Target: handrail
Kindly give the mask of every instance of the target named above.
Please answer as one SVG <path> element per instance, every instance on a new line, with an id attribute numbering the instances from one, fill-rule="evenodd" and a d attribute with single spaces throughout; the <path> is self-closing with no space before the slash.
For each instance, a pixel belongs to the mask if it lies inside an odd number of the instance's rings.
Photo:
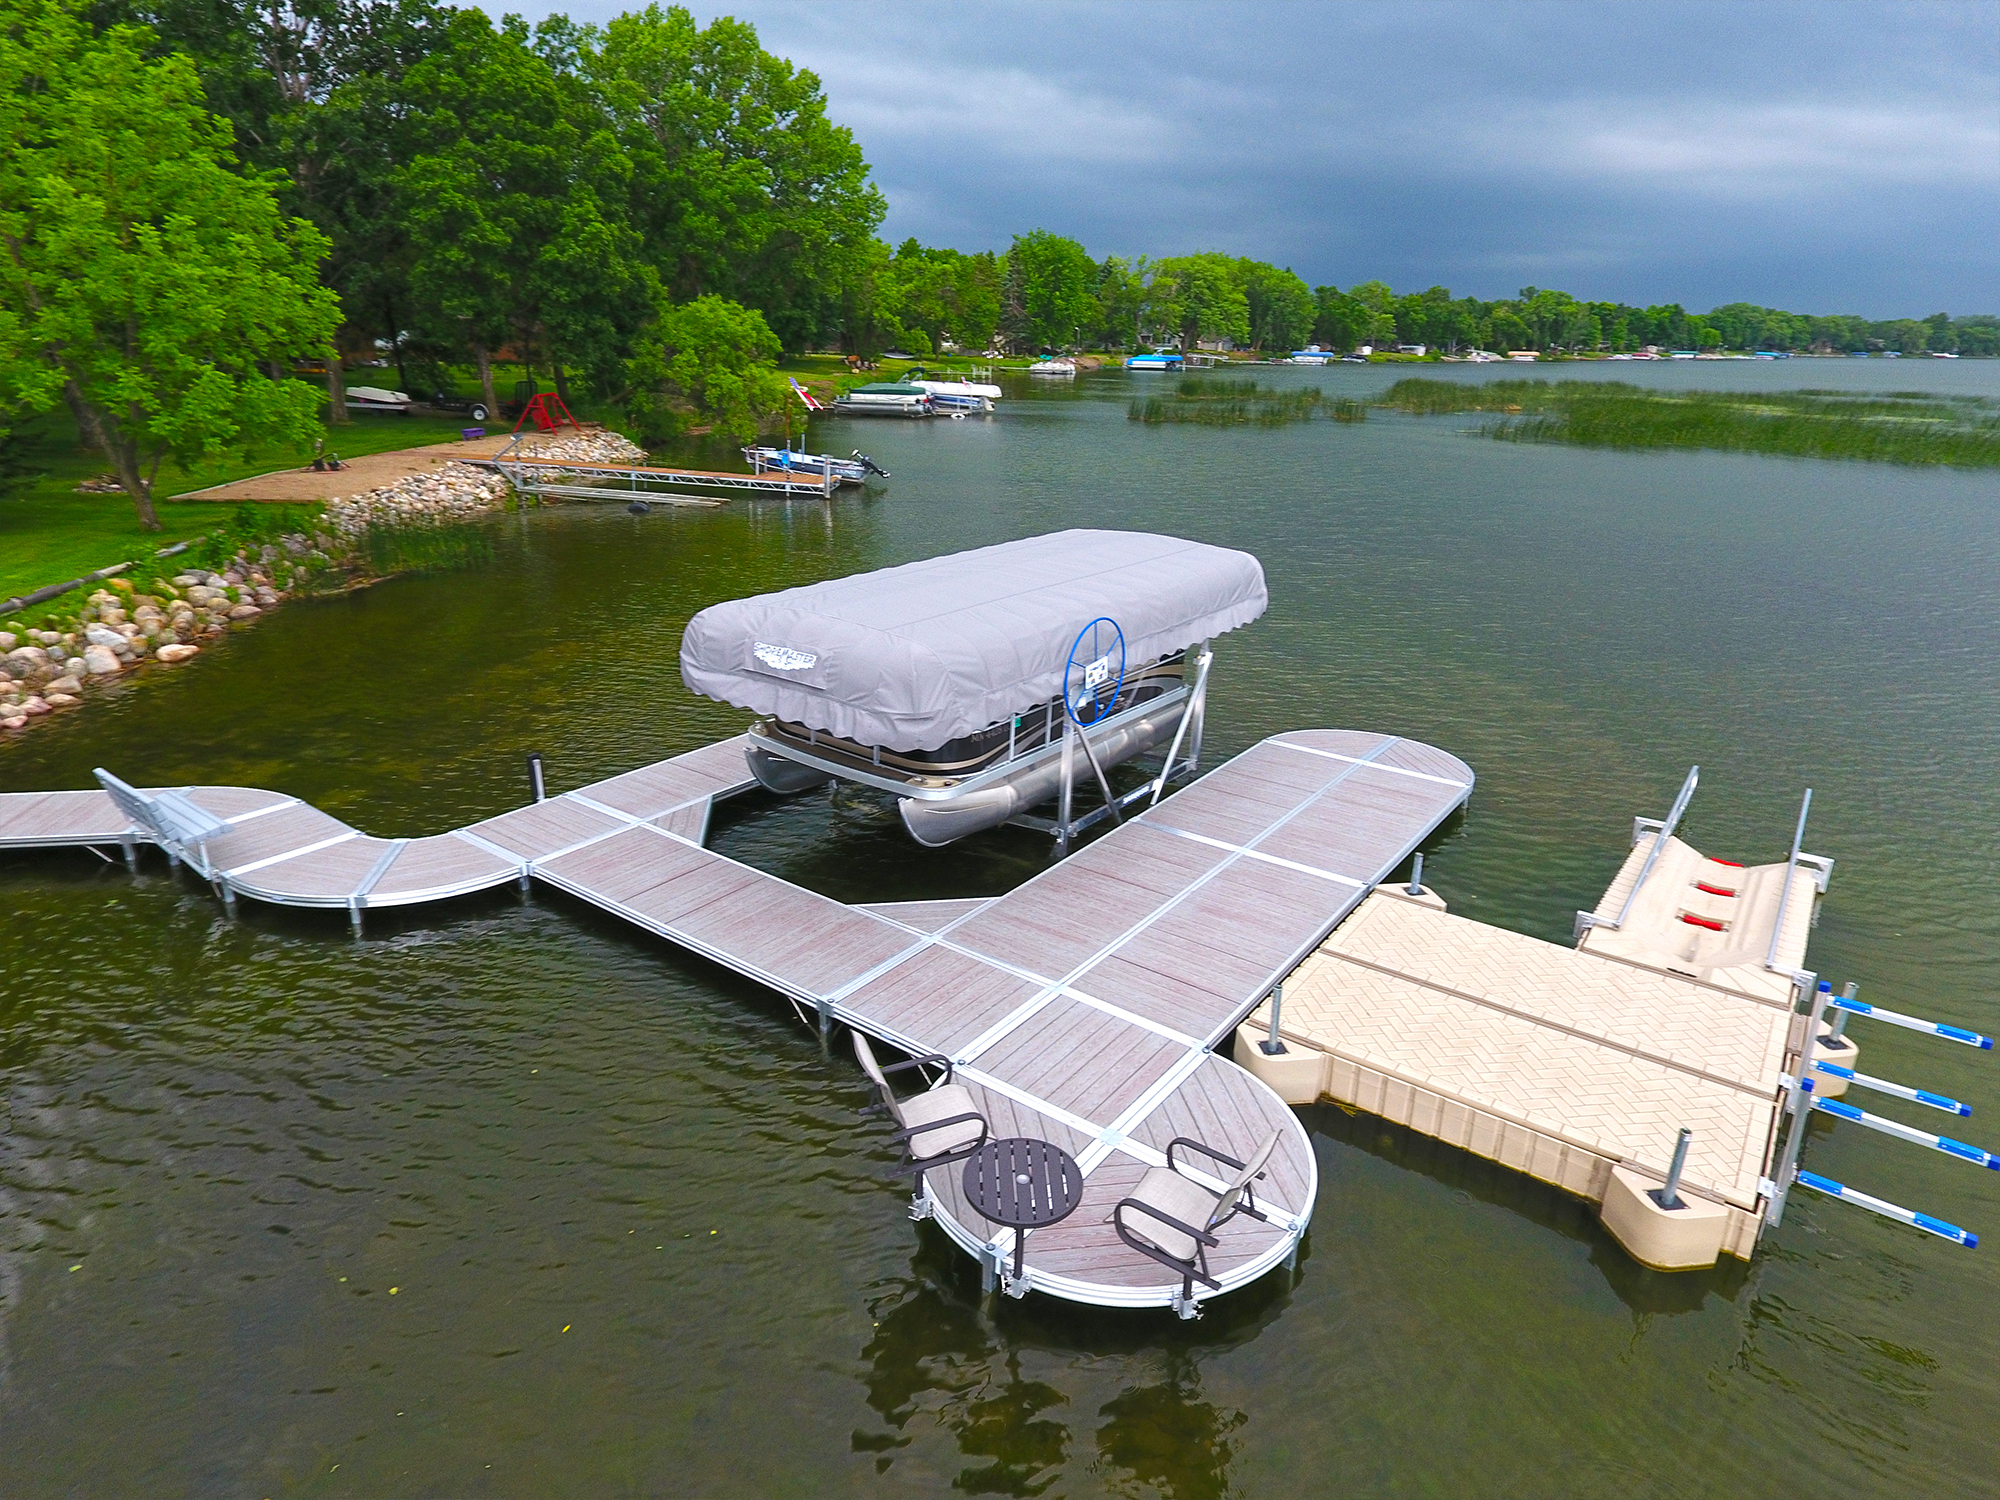
<path id="1" fill-rule="evenodd" d="M 1615 929 L 1621 928 L 1640 889 L 1648 877 L 1668 838 L 1672 836 L 1698 784 L 1699 768 L 1697 764 L 1691 768 L 1667 818 L 1656 832 L 1654 842 L 1615 920 L 1609 925 Z"/>
<path id="2" fill-rule="evenodd" d="M 1809 787 L 1805 792 L 1783 883 L 1771 940 L 1765 963 L 1766 970 L 1775 970 L 1777 953 L 1785 922 L 1789 895 L 1801 855 L 1803 837 L 1813 792 Z"/>

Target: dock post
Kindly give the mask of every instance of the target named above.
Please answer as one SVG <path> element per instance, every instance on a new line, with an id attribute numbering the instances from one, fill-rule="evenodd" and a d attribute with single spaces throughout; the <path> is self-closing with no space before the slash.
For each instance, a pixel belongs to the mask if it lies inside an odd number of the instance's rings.
<path id="1" fill-rule="evenodd" d="M 130 833 L 121 835 L 120 841 L 126 865 L 129 873 L 136 874 L 138 869 L 136 842 Z"/>
<path id="2" fill-rule="evenodd" d="M 361 903 L 361 897 L 350 897 L 349 904 L 350 920 L 353 934 L 358 938 L 363 934 L 363 907 Z"/>
<path id="3" fill-rule="evenodd" d="M 1420 851 L 1414 854 L 1412 873 L 1407 888 L 1407 894 L 1411 896 L 1420 896 L 1422 892 L 1422 876 L 1424 857 Z"/>
<path id="4" fill-rule="evenodd" d="M 816 998 L 815 1003 L 818 1019 L 818 1031 L 823 1050 L 829 1045 L 832 1022 L 831 1004 L 824 996 Z"/>
<path id="5" fill-rule="evenodd" d="M 543 758 L 540 752 L 530 752 L 527 757 L 527 764 L 530 784 L 533 800 L 538 803 L 546 800 Z"/>
<path id="6" fill-rule="evenodd" d="M 1288 1050 L 1280 1037 L 1280 1019 L 1283 985 L 1282 980 L 1273 986 L 1270 997 L 1271 1014 L 1268 1039 L 1259 1043 L 1259 1050 L 1268 1056 L 1284 1055 Z"/>
<path id="7" fill-rule="evenodd" d="M 1056 836 L 1058 858 L 1067 855 L 1070 843 L 1076 725 L 1066 710 L 1060 769 L 1059 805 Z"/>
<path id="8" fill-rule="evenodd" d="M 1844 1009 L 1838 1009 L 1835 1015 L 1829 1033 L 1829 1038 L 1836 1041 L 1842 1038 L 1850 1012 Z M 1841 998 L 1848 1001 L 1855 1000 L 1857 993 L 1857 984 L 1850 982 L 1843 987 Z"/>
<path id="9" fill-rule="evenodd" d="M 1689 1148 L 1692 1132 L 1690 1127 L 1681 1127 L 1670 1165 L 1663 1186 L 1652 1194 L 1655 1202 L 1664 1210 L 1673 1211 L 1683 1206 L 1677 1191 Z"/>

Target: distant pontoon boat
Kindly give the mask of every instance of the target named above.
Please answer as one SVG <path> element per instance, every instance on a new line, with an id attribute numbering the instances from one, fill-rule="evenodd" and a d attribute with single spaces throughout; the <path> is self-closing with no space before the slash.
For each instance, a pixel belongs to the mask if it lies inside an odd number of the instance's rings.
<path id="1" fill-rule="evenodd" d="M 758 782 L 777 793 L 799 793 L 840 780 L 893 794 L 910 835 L 932 847 L 1010 822 L 1053 834 L 1064 850 L 1076 834 L 1195 770 L 1199 760 L 1212 638 L 1260 617 L 1268 601 L 1262 567 L 1250 554 L 1148 533 L 1074 529 L 712 606 L 693 617 L 682 638 L 682 676 L 690 689 L 758 714 L 745 755 Z M 1166 759 L 1157 775 L 1118 796 L 1110 790 L 1109 769 L 1166 745 Z M 1077 816 L 1073 790 L 1093 782 L 1099 805 Z M 1053 820 L 1029 811 L 1053 800 Z"/>
<path id="2" fill-rule="evenodd" d="M 841 394 L 833 403 L 833 412 L 848 415 L 926 417 L 934 413 L 936 406 L 931 394 L 920 386 L 902 382 L 877 382 L 859 386 Z"/>

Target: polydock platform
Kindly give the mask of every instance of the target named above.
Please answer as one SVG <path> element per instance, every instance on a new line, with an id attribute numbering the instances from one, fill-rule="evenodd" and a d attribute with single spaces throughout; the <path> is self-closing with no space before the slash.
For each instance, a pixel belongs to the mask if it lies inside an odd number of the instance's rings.
<path id="1" fill-rule="evenodd" d="M 1832 863 L 1808 854 L 1791 881 L 1785 863 L 1749 869 L 1706 859 L 1676 838 L 1643 831 L 1595 912 L 1580 916 L 1581 946 L 1570 948 L 1451 915 L 1433 891 L 1392 886 L 1375 891 L 1283 985 L 1279 1020 L 1286 1054 L 1267 1055 L 1269 1003 L 1240 1030 L 1235 1054 L 1294 1103 L 1324 1097 L 1372 1112 L 1611 1207 L 1607 1222 L 1633 1197 L 1613 1180 L 1650 1188 L 1664 1181 L 1682 1126 L 1693 1130 L 1679 1192 L 1703 1202 L 1709 1255 L 1750 1256 L 1763 1226 L 1786 1092 L 1807 1021 L 1792 1006 L 1815 901 Z"/>
<path id="2" fill-rule="evenodd" d="M 1275 1092 L 1212 1049 L 1471 793 L 1473 774 L 1457 758 L 1416 742 L 1369 733 L 1309 729 L 1267 739 L 1009 893 L 984 901 L 843 905 L 703 848 L 710 807 L 751 784 L 739 737 L 428 839 L 375 840 L 290 797 L 242 788 L 196 787 L 119 806 L 103 791 L 0 795 L 0 848 L 155 843 L 211 881 L 224 897 L 347 910 L 358 927 L 365 912 L 533 879 L 563 890 L 778 990 L 807 1014 L 839 1021 L 909 1052 L 948 1054 L 997 1135 L 1038 1136 L 1070 1151 L 1085 1173 L 1082 1206 L 1062 1223 L 1029 1232 L 1023 1286 L 1075 1301 L 1110 1306 L 1169 1306 L 1181 1279 L 1128 1248 L 1105 1220 L 1116 1203 L 1180 1134 L 1244 1159 L 1275 1129 L 1281 1142 L 1256 1199 L 1270 1220 L 1230 1219 L 1208 1264 L 1225 1293 L 1291 1259 L 1317 1197 L 1316 1161 L 1306 1132 Z M 1010 1248 L 1013 1234 L 972 1212 L 949 1168 L 929 1175 L 927 1206 L 952 1240 L 984 1261 Z"/>

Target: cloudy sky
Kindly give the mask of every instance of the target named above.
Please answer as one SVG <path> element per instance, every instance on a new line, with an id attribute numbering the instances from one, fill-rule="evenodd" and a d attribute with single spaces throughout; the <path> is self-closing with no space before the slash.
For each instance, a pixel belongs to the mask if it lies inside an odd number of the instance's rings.
<path id="1" fill-rule="evenodd" d="M 1534 283 L 1597 298 L 1706 307 L 1733 300 L 1878 317 L 2000 310 L 2000 0 L 1701 3 L 1450 3 L 918 3 L 914 0 L 693 3 L 699 17 L 730 13 L 755 24 L 767 48 L 819 73 L 835 119 L 853 129 L 891 206 L 883 235 L 972 249 L 1005 247 L 1012 234 L 1040 226 L 1081 239 L 1095 255 L 1227 250 L 1290 265 L 1313 284 L 1381 278 L 1402 291 L 1437 284 L 1491 298 Z M 614 0 L 576 0 L 546 7 L 597 20 L 629 7 Z"/>

